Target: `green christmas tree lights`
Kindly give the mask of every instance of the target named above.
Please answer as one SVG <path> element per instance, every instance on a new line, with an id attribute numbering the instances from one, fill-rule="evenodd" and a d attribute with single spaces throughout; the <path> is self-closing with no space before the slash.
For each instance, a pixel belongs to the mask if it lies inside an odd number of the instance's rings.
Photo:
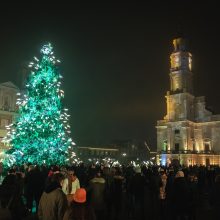
<path id="1" fill-rule="evenodd" d="M 17 101 L 19 108 L 19 115 L 15 123 L 8 126 L 7 128 L 9 131 L 7 135 L 2 141 L 12 147 L 7 153 L 5 163 L 10 164 L 15 163 L 20 164 L 24 163 L 43 164 L 41 163 L 50 164 L 63 164 L 68 161 L 69 153 L 68 153 L 74 143 L 70 137 L 70 126 L 68 123 L 69 114 L 68 113 L 68 109 L 62 107 L 62 103 L 61 101 L 64 96 L 64 92 L 60 89 L 62 77 L 57 69 L 57 65 L 60 61 L 55 58 L 53 54 L 53 49 L 50 43 L 42 47 L 41 52 L 42 56 L 40 61 L 34 56 L 35 61 L 30 63 L 31 73 L 27 81 L 25 95 L 17 94 L 20 96 Z"/>

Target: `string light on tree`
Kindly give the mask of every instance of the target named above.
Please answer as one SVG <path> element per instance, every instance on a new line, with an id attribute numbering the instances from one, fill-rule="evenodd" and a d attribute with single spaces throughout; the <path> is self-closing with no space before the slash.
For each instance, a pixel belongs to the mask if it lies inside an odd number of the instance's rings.
<path id="1" fill-rule="evenodd" d="M 53 48 L 50 43 L 43 46 L 41 50 L 42 55 L 40 60 L 35 57 L 33 62 L 30 62 L 29 66 L 31 69 L 31 73 L 27 81 L 26 87 L 26 91 L 24 95 L 18 94 L 17 104 L 19 105 L 19 116 L 14 124 L 7 127 L 9 131 L 7 135 L 3 140 L 4 143 L 10 145 L 11 149 L 7 152 L 8 156 L 5 160 L 6 164 L 16 161 L 17 164 L 27 163 L 40 164 L 44 163 L 49 164 L 64 164 L 69 158 L 68 150 L 75 144 L 69 136 L 70 132 L 70 127 L 68 123 L 69 116 L 68 109 L 63 108 L 61 100 L 64 96 L 64 91 L 60 89 L 61 83 L 60 81 L 62 77 L 58 70 L 57 65 L 60 61 L 56 59 L 53 53 Z M 8 157 L 11 160 L 7 160 Z"/>

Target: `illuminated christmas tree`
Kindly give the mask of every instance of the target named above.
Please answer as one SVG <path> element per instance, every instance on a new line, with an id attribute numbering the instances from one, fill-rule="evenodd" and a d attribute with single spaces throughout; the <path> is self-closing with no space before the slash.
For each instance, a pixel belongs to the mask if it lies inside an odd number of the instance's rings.
<path id="1" fill-rule="evenodd" d="M 74 143 L 70 137 L 70 128 L 68 121 L 69 116 L 66 108 L 63 108 L 61 100 L 64 96 L 64 92 L 60 89 L 61 83 L 60 81 L 62 77 L 58 70 L 57 65 L 60 61 L 55 58 L 53 54 L 53 49 L 50 43 L 42 47 L 41 52 L 42 55 L 40 60 L 34 57 L 35 61 L 30 63 L 31 73 L 27 81 L 25 94 L 17 94 L 20 96 L 17 101 L 19 108 L 19 115 L 15 123 L 8 126 L 9 132 L 3 141 L 7 144 L 11 146 L 11 148 L 6 154 L 6 163 L 10 163 L 14 162 L 18 164 L 27 163 L 40 164 L 44 163 L 49 164 L 63 164 L 69 161 L 69 151 Z"/>

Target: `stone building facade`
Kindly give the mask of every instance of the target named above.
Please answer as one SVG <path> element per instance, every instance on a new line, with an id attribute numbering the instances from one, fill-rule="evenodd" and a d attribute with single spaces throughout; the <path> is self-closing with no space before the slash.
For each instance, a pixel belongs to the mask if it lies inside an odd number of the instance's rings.
<path id="1" fill-rule="evenodd" d="M 1 142 L 2 138 L 6 136 L 7 132 L 6 126 L 12 123 L 15 119 L 17 115 L 17 112 L 18 108 L 16 104 L 17 96 L 18 91 L 19 93 L 19 88 L 15 86 L 12 82 L 6 82 L 0 84 L 0 160 L 1 158 L 2 152 L 8 148 Z"/>
<path id="2" fill-rule="evenodd" d="M 181 164 L 190 165 L 200 164 L 205 165 L 220 164 L 220 115 L 215 115 L 210 111 L 206 109 L 205 97 L 194 97 L 193 91 L 192 54 L 187 51 L 185 39 L 181 38 L 177 38 L 173 40 L 174 49 L 170 57 L 171 64 L 170 73 L 170 89 L 166 95 L 167 113 L 163 120 L 157 121 L 157 148 L 159 159 L 162 164 L 170 163 L 174 160 L 179 161 Z"/>

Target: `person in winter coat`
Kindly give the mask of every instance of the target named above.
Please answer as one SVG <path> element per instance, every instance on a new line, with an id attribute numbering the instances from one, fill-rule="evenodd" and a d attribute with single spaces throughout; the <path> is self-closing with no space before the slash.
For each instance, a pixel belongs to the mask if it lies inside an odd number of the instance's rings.
<path id="1" fill-rule="evenodd" d="M 64 180 L 64 176 L 60 173 L 56 173 L 51 176 L 50 180 L 45 189 L 45 190 L 42 195 L 40 200 L 38 210 L 38 214 L 39 220 L 62 220 L 65 212 L 67 208 L 67 200 L 66 196 L 63 192 L 62 189 L 62 185 Z"/>
<path id="2" fill-rule="evenodd" d="M 149 213 L 151 218 L 153 218 L 154 215 L 157 220 L 158 216 L 158 210 L 160 206 L 159 201 L 159 195 L 161 183 L 161 179 L 159 174 L 158 171 L 158 167 L 154 166 L 156 167 L 153 167 L 152 172 L 150 176 L 149 181 L 150 201 L 151 201 L 149 209 Z"/>
<path id="3" fill-rule="evenodd" d="M 76 190 L 80 188 L 80 184 L 79 180 L 75 174 L 74 170 L 70 170 L 67 175 L 67 178 L 65 178 L 62 188 L 63 192 L 67 195 L 70 195 L 72 199 L 72 195 L 75 194 Z"/>
<path id="4" fill-rule="evenodd" d="M 25 179 L 25 194 L 27 202 L 27 207 L 30 213 L 32 211 L 33 203 L 34 199 L 36 203 L 36 207 L 38 207 L 39 201 L 43 191 L 44 185 L 44 180 L 38 167 L 38 166 L 29 165 L 28 174 L 27 172 Z"/>
<path id="5" fill-rule="evenodd" d="M 121 218 L 120 217 L 122 212 L 122 206 L 123 194 L 123 190 L 124 176 L 123 178 L 122 173 L 119 167 L 114 168 L 116 169 L 115 175 L 113 177 L 113 187 L 112 185 L 113 191 L 112 189 L 113 196 L 112 194 L 113 200 L 113 208 L 115 215 L 114 219 L 116 220 Z"/>
<path id="6" fill-rule="evenodd" d="M 16 171 L 13 169 L 9 169 L 7 176 L 3 179 L 2 184 L 3 185 L 14 185 L 14 183 L 17 187 L 17 180 Z"/>
<path id="7" fill-rule="evenodd" d="M 214 217 L 215 220 L 220 219 L 220 214 L 219 210 L 220 204 L 220 175 L 218 175 L 215 177 L 215 181 L 214 186 L 211 192 L 210 197 L 210 202 L 213 207 Z"/>
<path id="8" fill-rule="evenodd" d="M 197 181 L 197 177 L 192 173 L 191 172 L 188 176 L 188 180 L 187 182 L 189 190 L 189 198 L 188 209 L 189 219 L 191 220 L 195 220 L 196 218 L 196 213 L 198 208 L 199 194 Z"/>
<path id="9" fill-rule="evenodd" d="M 189 191 L 186 180 L 185 180 L 183 171 L 178 171 L 175 177 L 175 178 L 172 189 L 171 188 L 170 202 L 170 206 L 172 206 L 172 215 L 173 219 L 185 219 L 187 215 L 189 199 Z"/>
<path id="10" fill-rule="evenodd" d="M 64 216 L 63 220 L 94 220 L 96 219 L 95 214 L 93 210 L 86 202 L 86 191 L 84 188 L 80 188 L 79 190 L 78 188 L 73 196 L 73 200 L 70 205 L 70 206 L 65 213 Z"/>
<path id="11" fill-rule="evenodd" d="M 20 220 L 22 219 L 28 214 L 24 204 L 22 200 L 22 193 L 20 187 L 20 186 L 15 170 L 11 169 L 8 174 L 5 178 L 0 186 L 0 208 L 3 209 L 1 208 L 5 209 L 7 206 L 10 211 L 11 219 L 12 220 Z M 0 212 L 0 219 L 4 217 L 1 216 L 3 214 L 1 213 Z"/>
<path id="12" fill-rule="evenodd" d="M 141 167 L 138 166 L 134 168 L 135 173 L 130 182 L 130 191 L 133 197 L 134 205 L 133 203 L 135 219 L 144 219 L 144 200 L 146 183 L 145 178 L 142 174 Z"/>
<path id="13" fill-rule="evenodd" d="M 160 214 L 161 218 L 165 218 L 166 214 L 166 191 L 167 177 L 166 173 L 164 169 L 162 169 L 160 170 L 160 174 L 161 182 L 159 191 L 160 207 Z"/>
<path id="14" fill-rule="evenodd" d="M 168 170 L 168 172 L 166 184 L 166 188 L 165 190 L 167 195 L 166 196 L 167 199 L 169 199 L 169 195 L 173 186 L 174 181 L 175 179 L 175 175 L 173 167 L 170 167 Z"/>
<path id="15" fill-rule="evenodd" d="M 111 172 L 109 167 L 107 166 L 105 166 L 103 170 L 103 177 L 105 180 L 105 196 L 106 210 L 107 220 L 110 219 L 112 219 L 113 208 L 114 202 L 113 200 L 114 196 L 114 178 L 115 172 Z"/>
<path id="16" fill-rule="evenodd" d="M 97 220 L 102 220 L 104 219 L 105 211 L 105 202 L 104 198 L 105 190 L 105 179 L 101 176 L 101 172 L 102 171 L 98 170 L 95 177 L 91 179 L 89 184 L 88 191 L 90 191 L 90 204 L 93 209 L 94 209 Z"/>

